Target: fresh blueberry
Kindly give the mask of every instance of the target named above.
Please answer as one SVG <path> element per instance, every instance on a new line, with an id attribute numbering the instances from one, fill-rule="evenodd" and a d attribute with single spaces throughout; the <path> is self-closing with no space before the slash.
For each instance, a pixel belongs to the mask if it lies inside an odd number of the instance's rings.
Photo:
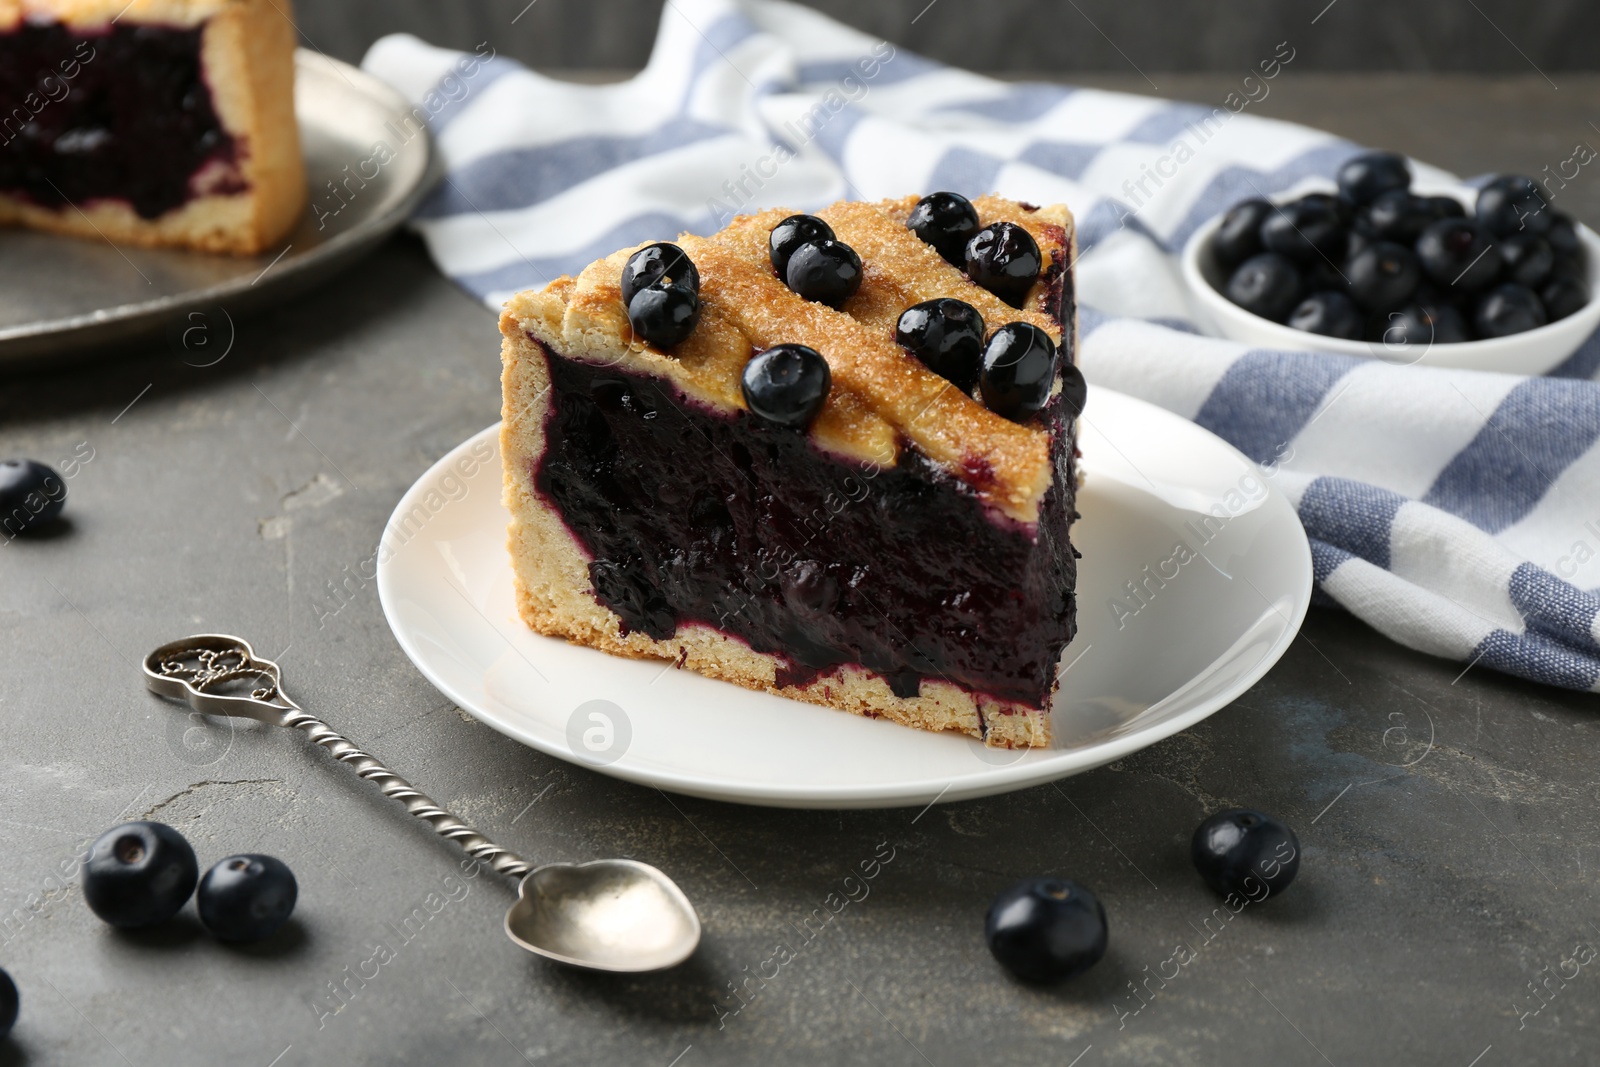
<path id="1" fill-rule="evenodd" d="M 977 211 L 967 198 L 952 192 L 934 192 L 919 200 L 910 214 L 906 225 L 923 241 L 933 246 L 945 260 L 959 267 L 964 266 L 966 244 L 980 227 Z"/>
<path id="2" fill-rule="evenodd" d="M 778 344 L 754 355 L 745 366 L 741 382 L 743 395 L 750 410 L 765 421 L 787 427 L 802 428 L 809 425 L 825 401 L 831 386 L 831 373 L 825 358 L 814 349 L 801 344 Z"/>
<path id="3" fill-rule="evenodd" d="M 1283 892 L 1297 876 L 1300 860 L 1298 839 L 1291 829 L 1275 818 L 1251 809 L 1234 808 L 1219 812 L 1207 818 L 1197 828 L 1191 840 L 1191 858 L 1203 879 L 1216 892 L 1223 895 L 1237 894 L 1256 900 Z"/>
<path id="4" fill-rule="evenodd" d="M 1411 182 L 1410 166 L 1402 156 L 1386 152 L 1371 152 L 1352 158 L 1340 167 L 1337 178 L 1340 194 L 1346 199 L 1357 205 L 1369 205 L 1385 192 L 1408 189 Z"/>
<path id="5" fill-rule="evenodd" d="M 1105 909 L 1092 891 L 1067 879 L 1035 878 L 1019 882 L 998 895 L 988 911 L 985 924 L 985 941 L 997 961 L 1018 977 L 1035 982 L 1058 982 L 1085 972 L 1104 956 L 1109 938 Z"/>
<path id="6" fill-rule="evenodd" d="M 1235 205 L 1225 213 L 1211 241 L 1211 248 L 1218 264 L 1225 270 L 1232 270 L 1247 259 L 1263 251 L 1260 239 L 1261 224 L 1276 210 L 1268 200 L 1258 198 L 1242 201 Z"/>
<path id="7" fill-rule="evenodd" d="M 1313 204 L 1329 208 L 1336 214 L 1342 226 L 1347 226 L 1354 220 L 1356 209 L 1355 205 L 1341 196 L 1318 192 L 1305 194 L 1299 198 L 1299 202 L 1305 204 Z"/>
<path id="8" fill-rule="evenodd" d="M 1049 398 L 1060 364 L 1059 350 L 1053 338 L 1040 327 L 1025 322 L 1013 322 L 1002 326 L 992 335 L 984 349 L 979 384 L 981 396 L 989 410 L 1017 422 L 1040 410 Z"/>
<path id="9" fill-rule="evenodd" d="M 162 823 L 143 821 L 127 823 L 108 831 L 95 841 L 85 862 L 82 877 L 82 892 L 91 910 L 104 921 L 116 927 L 132 929 L 154 926 L 171 919 L 186 904 L 196 885 L 198 866 L 192 847 L 178 831 Z"/>
<path id="10" fill-rule="evenodd" d="M 699 274 L 691 259 L 679 246 L 669 243 L 655 243 L 640 249 L 629 258 L 622 271 L 620 286 L 624 306 L 630 306 L 636 294 L 645 288 L 659 283 L 684 287 L 697 294 L 700 286 Z"/>
<path id="11" fill-rule="evenodd" d="M 634 334 L 657 348 L 670 349 L 687 338 L 697 325 L 700 314 L 700 303 L 696 292 L 682 284 L 667 284 L 664 278 L 638 290 L 626 308 Z"/>
<path id="12" fill-rule="evenodd" d="M 1588 275 L 1582 256 L 1570 255 L 1556 251 L 1549 275 L 1549 280 L 1562 279 L 1569 279 L 1580 284 L 1586 283 Z"/>
<path id="13" fill-rule="evenodd" d="M 1429 276 L 1440 285 L 1471 291 L 1483 289 L 1494 282 L 1503 268 L 1502 248 L 1477 220 L 1461 218 L 1437 221 L 1427 227 L 1416 242 L 1417 257 Z"/>
<path id="14" fill-rule="evenodd" d="M 1303 283 L 1293 261 L 1277 253 L 1262 253 L 1247 260 L 1236 269 L 1226 284 L 1225 295 L 1234 303 L 1252 313 L 1276 322 L 1283 322 L 1298 304 L 1303 294 Z"/>
<path id="15" fill-rule="evenodd" d="M 289 867 L 274 857 L 256 854 L 242 854 L 225 858 L 209 869 L 200 881 L 196 895 L 196 907 L 201 922 L 219 941 L 252 942 L 268 938 L 285 924 L 294 910 L 298 893 L 297 882 Z"/>
<path id="16" fill-rule="evenodd" d="M 0 532 L 9 537 L 44 528 L 58 518 L 62 512 L 66 497 L 66 483 L 52 467 L 36 461 L 23 459 L 0 461 Z"/>
<path id="17" fill-rule="evenodd" d="M 1526 232 L 1519 232 L 1500 238 L 1497 244 L 1505 265 L 1505 279 L 1536 290 L 1549 276 L 1555 264 L 1555 252 L 1546 238 Z"/>
<path id="18" fill-rule="evenodd" d="M 794 251 L 803 245 L 818 241 L 835 239 L 834 231 L 825 221 L 815 216 L 804 214 L 797 214 L 784 219 L 773 228 L 769 236 L 769 254 L 772 265 L 780 278 L 785 278 L 789 260 Z"/>
<path id="19" fill-rule="evenodd" d="M 1479 334 L 1486 338 L 1497 338 L 1525 332 L 1543 326 L 1549 321 L 1546 309 L 1536 294 L 1524 286 L 1507 283 L 1493 288 L 1479 300 L 1475 310 L 1474 323 Z"/>
<path id="20" fill-rule="evenodd" d="M 1376 241 L 1348 261 L 1344 270 L 1349 281 L 1348 292 L 1360 305 L 1372 311 L 1386 311 L 1406 303 L 1416 291 L 1421 277 L 1421 269 L 1415 255 L 1409 248 L 1387 241 Z"/>
<path id="21" fill-rule="evenodd" d="M 1477 217 L 1494 234 L 1501 237 L 1525 230 L 1535 234 L 1543 234 L 1551 228 L 1554 217 L 1536 182 L 1524 176 L 1503 175 L 1490 182 L 1479 191 L 1476 206 Z"/>
<path id="22" fill-rule="evenodd" d="M 789 256 L 785 277 L 788 287 L 803 298 L 838 307 L 850 298 L 860 286 L 862 275 L 862 263 L 856 252 L 846 244 L 835 240 L 821 240 L 799 246 Z"/>
<path id="23" fill-rule="evenodd" d="M 1453 304 L 1431 300 L 1406 305 L 1397 311 L 1389 313 L 1382 322 L 1383 332 L 1380 339 L 1388 345 L 1423 345 L 1461 343 L 1472 339 L 1465 317 Z"/>
<path id="24" fill-rule="evenodd" d="M 1299 262 L 1308 262 L 1323 257 L 1337 255 L 1345 246 L 1344 226 L 1338 211 L 1325 200 L 1300 199 L 1276 208 L 1262 221 L 1260 235 L 1262 245 L 1267 251 L 1281 254 Z"/>
<path id="25" fill-rule="evenodd" d="M 1466 217 L 1466 210 L 1464 205 L 1454 197 L 1441 195 L 1422 197 L 1421 205 L 1434 221 L 1451 218 L 1459 218 Z"/>
<path id="26" fill-rule="evenodd" d="M 1580 254 L 1580 242 L 1574 221 L 1564 213 L 1552 211 L 1550 225 L 1544 236 L 1551 246 L 1554 252 L 1560 255 L 1576 256 Z"/>
<path id="27" fill-rule="evenodd" d="M 1298 305 L 1288 319 L 1288 325 L 1292 328 L 1325 336 L 1348 339 L 1359 339 L 1363 331 L 1364 317 L 1353 301 L 1342 292 L 1334 291 L 1315 291 Z"/>
<path id="28" fill-rule="evenodd" d="M 1073 361 L 1063 361 L 1061 371 L 1063 385 L 1061 395 L 1063 406 L 1070 415 L 1075 418 L 1082 414 L 1086 404 L 1087 384 L 1080 368 Z"/>
<path id="29" fill-rule="evenodd" d="M 1356 220 L 1347 231 L 1347 237 L 1344 255 L 1346 261 L 1358 254 L 1375 240 L 1370 231 L 1370 227 L 1364 215 L 1358 215 Z"/>
<path id="30" fill-rule="evenodd" d="M 1555 277 L 1544 285 L 1539 294 L 1551 321 L 1564 318 L 1578 311 L 1588 303 L 1588 288 L 1579 281 L 1570 277 Z"/>
<path id="31" fill-rule="evenodd" d="M 18 1018 L 20 1009 L 20 995 L 16 985 L 10 976 L 4 969 L 0 969 L 0 1041 L 4 1041 L 12 1030 Z"/>
<path id="32" fill-rule="evenodd" d="M 1414 243 L 1428 226 L 1438 221 L 1424 198 L 1402 190 L 1395 190 L 1382 194 L 1372 203 L 1365 216 L 1367 227 L 1375 238 L 1408 246 Z"/>
<path id="33" fill-rule="evenodd" d="M 1336 264 L 1339 260 L 1318 258 L 1302 266 L 1301 275 L 1304 292 L 1311 293 L 1323 291 L 1346 292 L 1347 282 L 1341 268 Z"/>
<path id="34" fill-rule="evenodd" d="M 971 393 L 978 380 L 984 345 L 985 324 L 979 312 L 967 303 L 951 298 L 941 298 L 917 304 L 903 312 L 897 323 L 896 340 L 932 371 L 948 380 L 964 393 Z"/>
<path id="35" fill-rule="evenodd" d="M 1025 228 L 1013 223 L 1001 221 L 983 228 L 968 241 L 965 251 L 965 267 L 971 280 L 992 292 L 1011 306 L 1020 308 L 1043 267 L 1039 246 Z"/>

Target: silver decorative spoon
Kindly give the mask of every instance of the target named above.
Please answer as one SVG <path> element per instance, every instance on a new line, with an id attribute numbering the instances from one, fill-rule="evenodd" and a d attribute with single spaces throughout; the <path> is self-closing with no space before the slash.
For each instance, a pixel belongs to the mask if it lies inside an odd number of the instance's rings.
<path id="1" fill-rule="evenodd" d="M 474 857 L 509 877 L 520 877 L 518 898 L 508 911 L 503 925 L 508 938 L 529 952 L 578 967 L 611 972 L 647 972 L 675 966 L 693 954 L 702 932 L 698 915 L 682 890 L 659 869 L 641 862 L 619 859 L 535 867 L 483 836 L 299 706 L 282 691 L 278 664 L 257 656 L 248 642 L 234 636 L 211 634 L 188 637 L 156 648 L 142 662 L 147 685 L 155 693 L 185 702 L 202 713 L 249 718 L 272 725 L 299 729 L 389 796 Z"/>

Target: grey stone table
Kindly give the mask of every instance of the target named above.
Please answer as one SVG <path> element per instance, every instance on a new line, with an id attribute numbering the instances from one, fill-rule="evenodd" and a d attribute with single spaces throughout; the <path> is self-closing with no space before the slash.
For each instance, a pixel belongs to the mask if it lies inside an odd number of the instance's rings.
<path id="1" fill-rule="evenodd" d="M 232 354 L 207 370 L 185 366 L 173 353 L 117 353 L 93 368 L 0 383 L 0 452 L 76 463 L 65 532 L 0 548 L 0 956 L 23 987 L 24 1016 L 0 1064 L 144 1065 L 485 1064 L 1313 1064 L 1503 1065 L 1600 1059 L 1600 975 L 1568 961 L 1594 954 L 1600 834 L 1597 702 L 1406 652 L 1341 613 L 1313 609 L 1302 639 L 1252 692 L 1198 727 L 1099 771 L 1009 796 L 918 811 L 816 812 L 766 810 L 675 797 L 615 781 L 531 751 L 470 720 L 432 689 L 401 654 L 361 573 L 395 499 L 440 454 L 497 417 L 497 335 L 492 317 L 435 274 L 415 240 L 401 237 L 321 293 L 240 326 Z M 538 861 L 628 854 L 668 869 L 700 905 L 707 933 L 699 954 L 673 973 L 625 978 L 576 973 L 524 956 L 499 935 L 506 887 L 459 877 L 456 852 L 295 734 L 193 720 L 141 690 L 138 657 L 159 642 L 203 629 L 240 632 L 283 662 L 293 692 L 449 806 Z M 1489 80 L 1285 75 L 1262 108 L 1469 171 L 1554 165 L 1595 133 L 1596 78 Z M 257 949 L 221 948 L 187 919 L 153 936 L 118 936 L 91 918 L 76 886 L 76 859 L 87 838 L 131 816 L 176 824 L 208 859 L 250 849 L 283 856 L 301 876 L 302 900 L 293 928 Z M 1068 875 L 1095 887 L 1111 914 L 1112 951 L 1091 974 L 1059 989 L 1022 987 L 993 965 L 980 936 L 987 901 L 1013 878 L 1041 873 Z M 1305 866 L 1289 895 L 1227 919 L 1187 865 L 1186 838 L 1205 812 L 1244 801 L 1281 814 L 1300 830 Z M 774 977 L 770 958 L 861 861 L 892 850 L 892 862 Z M 1230 77 L 1155 77 L 1163 93 L 1220 101 Z M 1600 223 L 1600 184 L 1584 173 L 1566 205 Z M 1179 942 L 1198 954 L 1174 979 L 1160 980 Z M 329 583 L 349 589 L 347 607 L 329 612 Z"/>

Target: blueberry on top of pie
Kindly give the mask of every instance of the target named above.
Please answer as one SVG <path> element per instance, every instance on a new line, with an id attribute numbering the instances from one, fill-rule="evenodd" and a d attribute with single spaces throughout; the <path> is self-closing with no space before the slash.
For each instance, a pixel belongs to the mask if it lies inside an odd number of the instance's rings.
<path id="1" fill-rule="evenodd" d="M 1076 555 L 1069 541 L 1076 492 L 1075 429 L 1084 389 L 1074 361 L 1073 222 L 1066 208 L 939 194 L 869 203 L 843 201 L 807 217 L 779 209 L 737 218 L 718 234 L 623 250 L 541 290 L 515 295 L 502 313 L 505 496 L 520 615 L 533 629 L 621 655 L 661 657 L 714 678 L 928 730 L 958 730 L 997 746 L 1046 745 L 1061 652 L 1075 632 Z"/>
<path id="2" fill-rule="evenodd" d="M 294 30 L 290 0 L 0 0 L 0 222 L 119 242 L 255 255 L 282 238 L 303 213 L 307 192 L 294 109 Z"/>

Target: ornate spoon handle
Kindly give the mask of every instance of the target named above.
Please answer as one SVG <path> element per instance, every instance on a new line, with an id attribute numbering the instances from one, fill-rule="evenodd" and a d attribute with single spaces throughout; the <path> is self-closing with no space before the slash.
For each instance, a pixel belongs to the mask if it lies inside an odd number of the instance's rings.
<path id="1" fill-rule="evenodd" d="M 184 700 L 197 710 L 208 713 L 252 718 L 269 724 L 299 729 L 340 761 L 353 767 L 360 777 L 375 782 L 385 795 L 399 801 L 410 813 L 428 824 L 437 834 L 456 843 L 471 856 L 507 876 L 520 877 L 532 869 L 532 864 L 487 839 L 483 834 L 444 809 L 401 777 L 317 718 L 303 711 L 282 689 L 277 663 L 255 655 L 249 643 L 238 637 L 212 634 L 195 636 L 161 646 L 146 657 L 143 666 L 149 688 L 162 695 Z"/>
<path id="2" fill-rule="evenodd" d="M 361 778 L 375 782 L 384 794 L 400 802 L 409 813 L 429 824 L 435 833 L 456 843 L 471 856 L 492 866 L 494 870 L 511 877 L 519 877 L 531 870 L 532 865 L 508 850 L 493 843 L 479 831 L 444 809 L 401 777 L 320 720 L 296 707 L 281 720 L 281 725 L 305 731 L 313 742 L 323 747 L 336 759 L 351 766 Z"/>

